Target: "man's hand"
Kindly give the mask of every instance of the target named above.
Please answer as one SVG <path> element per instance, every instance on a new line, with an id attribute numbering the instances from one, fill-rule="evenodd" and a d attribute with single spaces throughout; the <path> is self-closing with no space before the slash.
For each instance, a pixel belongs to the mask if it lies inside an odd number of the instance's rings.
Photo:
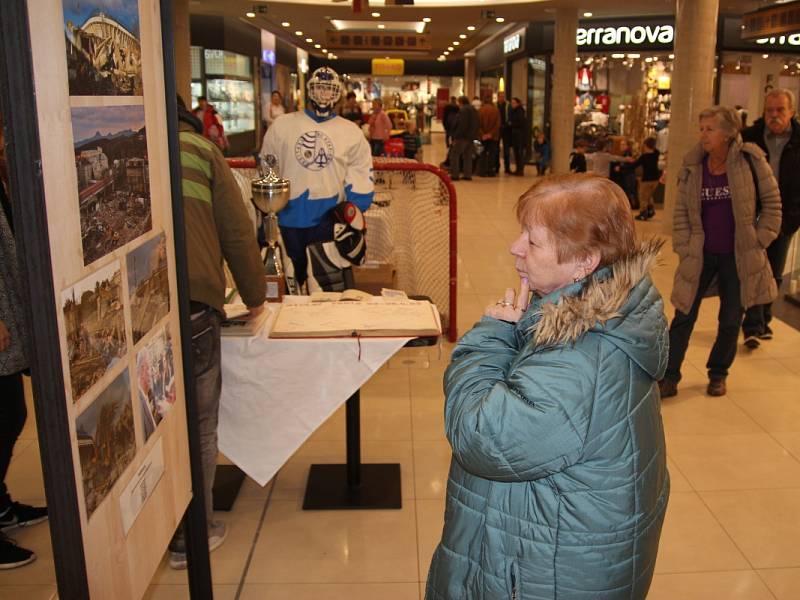
<path id="1" fill-rule="evenodd" d="M 9 331 L 4 322 L 0 320 L 0 352 L 7 350 L 11 344 L 11 336 Z"/>
<path id="2" fill-rule="evenodd" d="M 484 315 L 501 320 L 514 323 L 518 322 L 528 308 L 530 291 L 527 279 L 522 278 L 519 293 L 516 293 L 511 287 L 506 290 L 504 298 L 493 305 L 489 305 L 486 309 Z"/>
<path id="3" fill-rule="evenodd" d="M 249 320 L 253 319 L 259 315 L 262 314 L 265 309 L 263 304 L 255 307 L 248 307 L 249 313 L 238 318 L 241 320 Z"/>

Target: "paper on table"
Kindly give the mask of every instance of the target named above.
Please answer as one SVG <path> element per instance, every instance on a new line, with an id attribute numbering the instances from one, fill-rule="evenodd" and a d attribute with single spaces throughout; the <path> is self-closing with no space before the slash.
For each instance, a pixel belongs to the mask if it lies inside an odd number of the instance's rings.
<path id="1" fill-rule="evenodd" d="M 400 301 L 394 302 L 385 298 L 376 297 L 375 301 L 358 303 L 344 302 L 311 303 L 305 304 L 283 304 L 270 332 L 270 338 L 337 337 L 357 335 L 372 337 L 409 336 L 434 336 L 442 334 L 436 307 L 427 301 Z"/>

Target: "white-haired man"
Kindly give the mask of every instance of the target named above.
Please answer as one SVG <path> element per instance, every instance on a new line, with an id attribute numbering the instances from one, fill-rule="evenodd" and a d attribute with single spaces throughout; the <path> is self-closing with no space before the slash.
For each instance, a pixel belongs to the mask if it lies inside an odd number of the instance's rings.
<path id="1" fill-rule="evenodd" d="M 795 118 L 796 104 L 794 94 L 788 89 L 774 89 L 765 96 L 764 116 L 742 131 L 743 141 L 756 143 L 765 152 L 779 186 L 782 206 L 782 221 L 780 233 L 767 249 L 768 259 L 779 290 L 792 237 L 800 226 L 800 124 Z M 747 310 L 742 326 L 746 345 L 751 350 L 759 347 L 761 340 L 769 340 L 774 336 L 769 324 L 772 317 L 771 304 L 755 305 Z"/>

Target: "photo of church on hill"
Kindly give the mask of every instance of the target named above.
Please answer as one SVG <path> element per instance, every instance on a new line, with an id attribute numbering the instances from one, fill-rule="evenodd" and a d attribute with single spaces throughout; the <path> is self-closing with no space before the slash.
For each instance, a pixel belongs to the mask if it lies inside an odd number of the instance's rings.
<path id="1" fill-rule="evenodd" d="M 141 56 L 138 5 L 137 1 L 120 2 L 113 0 L 63 0 L 64 30 L 66 39 L 69 92 L 71 96 L 142 96 Z"/>
<path id="2" fill-rule="evenodd" d="M 77 175 L 82 244 L 84 264 L 88 265 L 150 230 L 152 226 L 147 144 L 143 105 L 123 106 L 75 107 L 71 109 L 75 160 Z"/>

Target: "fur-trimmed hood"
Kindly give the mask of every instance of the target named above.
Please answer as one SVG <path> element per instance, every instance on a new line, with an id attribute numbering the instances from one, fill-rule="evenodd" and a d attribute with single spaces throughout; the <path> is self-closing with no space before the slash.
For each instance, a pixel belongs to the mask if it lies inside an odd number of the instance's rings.
<path id="1" fill-rule="evenodd" d="M 653 239 L 643 242 L 638 251 L 606 268 L 602 269 L 580 282 L 534 301 L 526 316 L 520 322 L 520 328 L 531 336 L 534 347 L 550 347 L 575 343 L 589 331 L 599 331 L 651 375 L 658 376 L 665 366 L 667 348 L 666 337 L 666 320 L 663 309 L 663 300 L 650 279 L 649 274 L 665 241 Z"/>

